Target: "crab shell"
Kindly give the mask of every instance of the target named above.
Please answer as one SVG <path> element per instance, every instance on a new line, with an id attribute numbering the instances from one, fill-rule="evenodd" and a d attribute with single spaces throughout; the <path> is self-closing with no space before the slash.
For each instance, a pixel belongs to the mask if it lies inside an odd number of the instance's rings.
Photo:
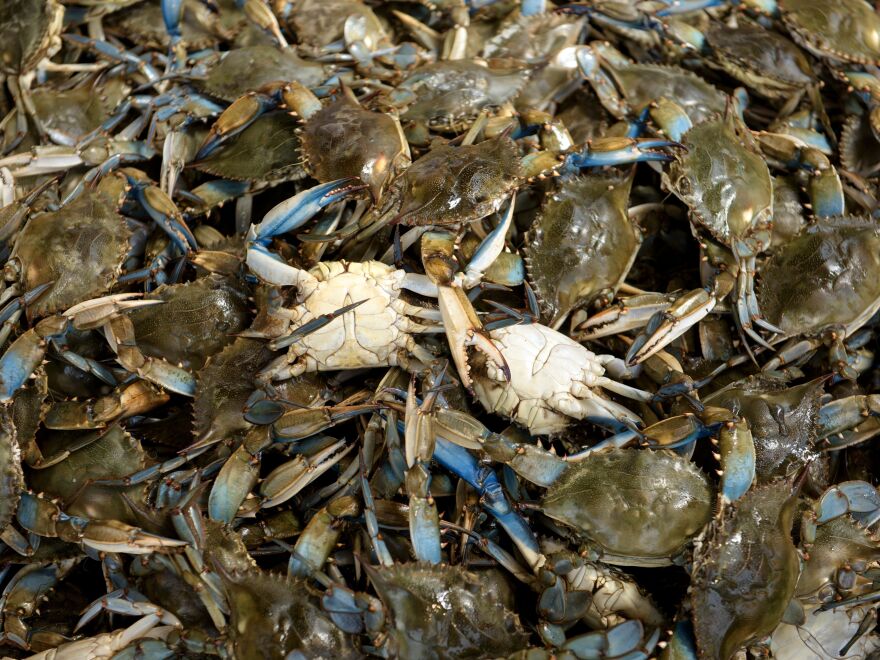
<path id="1" fill-rule="evenodd" d="M 406 303 L 398 297 L 405 272 L 377 261 L 347 263 L 349 262 L 320 262 L 308 273 L 315 279 L 307 281 L 300 290 L 297 306 L 284 313 L 291 319 L 294 328 L 356 302 L 366 302 L 291 345 L 286 359 L 291 363 L 290 376 L 296 376 L 308 371 L 324 371 L 400 365 L 408 363 L 409 355 L 416 347 L 412 333 L 420 331 L 421 325 L 405 316 Z"/>
<path id="2" fill-rule="evenodd" d="M 713 505 L 712 489 L 706 476 L 690 461 L 671 452 L 630 448 L 604 451 L 572 464 L 546 492 L 540 508 L 546 515 L 569 526 L 601 552 L 601 561 L 621 565 L 661 566 L 671 564 L 711 518 Z"/>
<path id="3" fill-rule="evenodd" d="M 606 381 L 602 364 L 595 354 L 563 334 L 539 324 L 525 324 L 491 330 L 490 337 L 503 355 L 510 370 L 509 383 L 499 368 L 491 362 L 486 362 L 484 376 L 481 369 L 474 369 L 474 390 L 479 400 L 488 411 L 503 415 L 526 427 L 534 434 L 548 434 L 563 431 L 575 420 L 603 412 L 638 422 L 632 412 L 603 396 L 599 387 Z"/>
<path id="4" fill-rule="evenodd" d="M 776 251 L 761 271 L 762 283 L 758 293 L 761 309 L 768 320 L 782 329 L 787 336 L 816 336 L 829 327 L 843 327 L 848 335 L 861 327 L 880 308 L 880 286 L 874 274 L 879 267 L 880 232 L 871 220 L 847 216 L 826 220 L 812 227 Z"/>
<path id="5" fill-rule="evenodd" d="M 772 214 L 773 202 L 772 180 L 766 163 L 734 116 L 715 117 L 695 125 L 681 138 L 688 151 L 678 155 L 664 176 L 665 184 L 688 206 L 694 223 L 705 229 L 718 241 L 727 246 L 734 246 L 738 243 L 757 236 L 766 231 Z"/>
<path id="6" fill-rule="evenodd" d="M 360 105 L 349 90 L 345 88 L 343 93 L 311 117 L 303 128 L 300 136 L 307 169 L 319 181 L 326 182 L 349 177 L 358 177 L 369 186 L 374 200 L 378 200 L 389 178 L 404 167 L 408 160 L 408 146 L 396 120 L 388 114 L 368 111 Z"/>
<path id="7" fill-rule="evenodd" d="M 90 192 L 84 194 L 59 211 L 35 214 L 18 236 L 12 256 L 20 264 L 23 289 L 29 290 L 48 282 L 52 282 L 50 289 L 27 308 L 28 318 L 34 319 L 58 312 L 78 303 L 103 294 L 110 288 L 121 270 L 130 247 L 129 242 L 130 232 L 111 198 L 100 192 Z"/>
<path id="8" fill-rule="evenodd" d="M 747 84 L 758 93 L 769 98 L 786 98 L 814 82 L 809 62 L 803 52 L 789 40 L 781 35 L 763 28 L 759 25 L 750 21 L 741 21 L 735 30 L 724 24 L 713 24 L 706 36 L 717 55 L 717 65 L 730 75 Z"/>
<path id="9" fill-rule="evenodd" d="M 780 479 L 770 484 L 755 487 L 739 500 L 724 507 L 708 527 L 695 549 L 691 596 L 699 658 L 729 660 L 743 646 L 771 633 L 779 623 L 795 591 L 800 569 L 798 555 L 790 534 L 799 484 L 792 485 L 791 479 Z"/>
<path id="10" fill-rule="evenodd" d="M 866 64 L 877 64 L 880 60 L 880 19 L 872 6 L 863 0 L 838 0 L 831 2 L 824 0 L 786 0 L 781 4 L 782 18 L 794 40 L 813 54 L 836 63 L 843 62 Z"/>

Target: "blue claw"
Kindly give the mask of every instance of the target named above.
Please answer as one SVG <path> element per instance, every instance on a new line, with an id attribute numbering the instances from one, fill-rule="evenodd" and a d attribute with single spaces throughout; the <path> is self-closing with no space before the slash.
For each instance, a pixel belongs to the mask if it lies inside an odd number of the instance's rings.
<path id="1" fill-rule="evenodd" d="M 480 465 L 476 458 L 466 449 L 437 436 L 433 458 L 442 466 L 472 486 L 481 496 L 482 505 L 492 514 L 514 542 L 531 567 L 536 566 L 540 555 L 538 544 L 527 522 L 511 506 L 494 471 L 490 468 Z"/>
<path id="2" fill-rule="evenodd" d="M 183 0 L 161 0 L 161 7 L 163 19 L 167 33 L 171 38 L 174 43 L 182 37 L 180 27 L 183 12 L 184 4 Z"/>
<path id="3" fill-rule="evenodd" d="M 697 660 L 696 643 L 692 625 L 690 621 L 678 621 L 675 626 L 672 637 L 668 642 L 667 651 L 667 657 L 676 658 L 683 660 Z"/>
<path id="4" fill-rule="evenodd" d="M 731 425 L 724 425 L 719 435 L 719 451 L 722 468 L 721 485 L 721 495 L 728 501 L 735 501 L 741 498 L 750 488 L 755 478 L 756 466 L 756 450 L 751 431 L 744 420 Z"/>
<path id="5" fill-rule="evenodd" d="M 173 201 L 160 189 L 153 185 L 141 182 L 129 177 L 129 182 L 133 187 L 132 191 L 137 201 L 162 230 L 166 232 L 176 247 L 186 254 L 199 249 L 194 236 Z"/>
<path id="6" fill-rule="evenodd" d="M 256 244 L 268 246 L 273 237 L 292 231 L 302 226 L 325 207 L 366 186 L 358 183 L 358 179 L 350 177 L 318 185 L 304 191 L 273 207 L 264 217 L 262 222 L 253 226 Z"/>
<path id="7" fill-rule="evenodd" d="M 31 329 L 19 336 L 6 351 L 0 360 L 0 402 L 10 401 L 16 392 L 24 386 L 30 376 L 41 364 L 45 355 L 46 347 L 45 340 L 38 335 L 35 330 Z"/>
<path id="8" fill-rule="evenodd" d="M 848 513 L 870 513 L 880 509 L 880 495 L 872 485 L 863 481 L 848 481 L 836 485 L 826 490 L 820 499 L 817 508 L 817 518 L 816 522 L 820 524 L 834 519 Z"/>
<path id="9" fill-rule="evenodd" d="M 663 139 L 647 138 L 640 139 L 622 138 L 602 138 L 593 141 L 579 150 L 568 154 L 566 158 L 566 167 L 574 169 L 607 166 L 649 161 L 670 161 L 675 158 L 670 154 L 656 149 L 671 147 L 681 147 L 678 143 Z"/>

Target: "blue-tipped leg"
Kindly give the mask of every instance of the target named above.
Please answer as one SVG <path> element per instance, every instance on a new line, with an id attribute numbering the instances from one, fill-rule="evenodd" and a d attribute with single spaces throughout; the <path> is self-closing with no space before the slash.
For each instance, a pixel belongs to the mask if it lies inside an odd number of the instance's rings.
<path id="1" fill-rule="evenodd" d="M 253 226 L 255 242 L 264 246 L 268 245 L 274 237 L 297 229 L 305 224 L 322 209 L 364 187 L 356 178 L 345 178 L 315 186 L 296 195 L 273 207 L 264 217 L 261 223 Z"/>
<path id="2" fill-rule="evenodd" d="M 573 169 L 608 166 L 650 161 L 670 161 L 674 159 L 673 155 L 660 149 L 682 146 L 677 143 L 666 139 L 652 138 L 633 139 L 629 138 L 599 138 L 588 143 L 584 146 L 566 155 L 566 166 Z"/>

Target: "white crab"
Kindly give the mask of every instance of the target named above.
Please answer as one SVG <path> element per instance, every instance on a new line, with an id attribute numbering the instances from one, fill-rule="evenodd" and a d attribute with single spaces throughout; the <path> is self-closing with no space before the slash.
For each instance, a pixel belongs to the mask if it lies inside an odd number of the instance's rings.
<path id="1" fill-rule="evenodd" d="M 292 308 L 274 310 L 273 315 L 282 317 L 289 322 L 281 329 L 284 335 L 326 315 L 333 315 L 342 308 L 360 302 L 358 306 L 334 317 L 324 325 L 298 338 L 290 347 L 287 354 L 273 361 L 262 373 L 274 380 L 282 380 L 310 372 L 389 366 L 409 366 L 411 354 L 424 363 L 430 362 L 434 355 L 417 343 L 413 335 L 423 333 L 443 333 L 444 329 L 437 311 L 410 304 L 400 298 L 401 288 L 423 291 L 425 281 L 378 261 L 356 262 L 320 262 L 309 271 L 299 269 L 296 304 Z"/>
<path id="2" fill-rule="evenodd" d="M 444 256 L 453 252 L 455 235 L 447 232 L 433 239 L 442 254 L 427 257 L 429 262 L 442 261 L 435 277 L 399 270 L 378 261 L 356 262 L 321 262 L 308 271 L 288 264 L 268 250 L 272 238 L 300 227 L 324 207 L 345 197 L 352 189 L 350 178 L 318 185 L 282 202 L 268 212 L 261 223 L 251 225 L 248 233 L 246 262 L 251 272 L 272 285 L 297 287 L 296 305 L 288 309 L 272 306 L 269 316 L 281 320 L 280 327 L 269 332 L 275 339 L 269 346 L 274 349 L 290 346 L 288 354 L 271 362 L 258 376 L 265 382 L 292 378 L 307 372 L 394 366 L 414 368 L 410 356 L 427 365 L 434 356 L 414 340 L 414 334 L 446 332 L 456 365 L 466 364 L 466 347 L 473 346 L 487 354 L 502 371 L 507 370 L 500 353 L 480 330 L 481 324 L 463 291 L 478 284 L 486 270 L 503 250 L 506 233 L 512 224 L 514 203 L 513 198 L 501 223 L 485 237 L 463 272 L 446 273 Z M 400 299 L 401 288 L 438 299 L 439 309 L 426 309 Z M 467 369 L 461 374 L 463 385 L 470 386 Z M 250 336 L 265 336 L 261 330 Z"/>
<path id="3" fill-rule="evenodd" d="M 534 434 L 548 434 L 562 431 L 574 421 L 587 418 L 622 421 L 628 424 L 640 424 L 640 418 L 625 407 L 603 396 L 602 388 L 633 399 L 648 400 L 651 395 L 606 377 L 606 367 L 619 359 L 609 355 L 597 355 L 566 336 L 544 325 L 533 323 L 493 329 L 489 334 L 491 341 L 501 352 L 510 370 L 509 382 L 497 365 L 487 361 L 485 369 L 473 370 L 474 392 L 487 410 L 501 414 L 526 427 Z"/>

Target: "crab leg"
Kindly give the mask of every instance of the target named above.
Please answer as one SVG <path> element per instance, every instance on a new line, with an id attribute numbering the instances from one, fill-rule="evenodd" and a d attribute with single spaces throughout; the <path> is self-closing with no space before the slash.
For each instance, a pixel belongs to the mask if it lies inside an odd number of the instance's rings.
<path id="1" fill-rule="evenodd" d="M 299 536 L 292 550 L 288 565 L 288 574 L 295 576 L 308 577 L 321 569 L 336 546 L 343 529 L 340 519 L 356 517 L 360 510 L 357 501 L 350 497 L 340 497 L 332 501 L 313 515 Z"/>
<path id="2" fill-rule="evenodd" d="M 452 443 L 441 437 L 437 437 L 433 458 L 445 468 L 463 480 L 480 493 L 482 503 L 486 510 L 495 517 L 498 522 L 511 538 L 532 569 L 538 568 L 543 559 L 533 533 L 523 518 L 513 509 L 502 488 L 497 476 L 493 470 L 480 465 L 474 456 L 467 450 Z"/>
<path id="3" fill-rule="evenodd" d="M 485 332 L 473 306 L 464 291 L 463 286 L 472 287 L 479 283 L 483 273 L 503 250 L 505 235 L 512 221 L 515 194 L 503 221 L 481 243 L 463 275 L 455 274 L 450 262 L 455 240 L 450 232 L 428 232 L 422 236 L 422 258 L 427 275 L 437 287 L 438 301 L 451 352 L 463 385 L 469 390 L 472 386 L 467 355 L 467 346 L 473 346 L 488 356 L 510 380 L 510 371 L 504 357 Z"/>
<path id="4" fill-rule="evenodd" d="M 239 508 L 258 481 L 261 453 L 275 442 L 292 442 L 312 436 L 338 423 L 374 410 L 374 405 L 360 406 L 347 406 L 292 410 L 280 416 L 272 426 L 258 426 L 251 430 L 239 446 L 224 464 L 214 481 L 208 501 L 209 518 L 229 523 L 233 520 Z M 261 506 L 268 507 L 283 503 L 344 457 L 351 448 L 340 451 L 345 443 L 341 441 L 321 449 L 311 458 L 301 455 L 291 461 L 280 466 L 266 477 L 261 486 L 261 492 L 266 499 Z M 198 443 L 193 446 L 205 450 L 209 444 Z"/>
<path id="5" fill-rule="evenodd" d="M 266 281 L 279 286 L 293 286 L 313 288 L 317 283 L 314 277 L 306 271 L 290 266 L 268 250 L 268 246 L 274 237 L 294 230 L 305 224 L 323 208 L 347 196 L 353 191 L 360 190 L 363 186 L 355 184 L 356 179 L 348 178 L 318 185 L 302 192 L 275 206 L 265 216 L 260 224 L 251 225 L 248 233 L 246 262 L 250 269 L 258 276 Z"/>
<path id="6" fill-rule="evenodd" d="M 88 606 L 81 616 L 74 630 L 78 631 L 97 616 L 100 612 L 105 610 L 112 613 L 131 616 L 144 616 L 151 615 L 156 617 L 159 622 L 178 627 L 182 625 L 175 615 L 149 602 L 145 596 L 137 591 L 121 588 L 97 599 Z"/>
<path id="7" fill-rule="evenodd" d="M 638 162 L 657 161 L 666 162 L 675 159 L 672 155 L 658 149 L 681 146 L 677 142 L 656 138 L 625 138 L 608 137 L 594 139 L 582 147 L 577 148 L 566 156 L 566 167 L 574 168 L 600 167 Z"/>
<path id="8" fill-rule="evenodd" d="M 285 84 L 272 83 L 236 99 L 216 120 L 193 159 L 199 161 L 205 159 L 223 144 L 246 129 L 264 114 L 282 105 L 286 106 L 290 111 L 306 120 L 322 108 L 321 103 L 313 93 L 298 82 L 293 81 Z"/>
<path id="9" fill-rule="evenodd" d="M 146 413 L 168 402 L 170 398 L 168 394 L 144 381 L 134 381 L 118 388 L 108 395 L 84 401 L 57 401 L 52 403 L 44 421 L 47 429 L 90 429 L 101 428 L 115 421 Z"/>
<path id="10" fill-rule="evenodd" d="M 421 406 L 417 405 L 415 389 L 415 377 L 410 380 L 406 406 L 404 438 L 405 454 L 408 468 L 405 475 L 405 483 L 409 498 L 409 520 L 410 536 L 416 559 L 438 565 L 442 560 L 438 511 L 434 500 L 430 493 L 431 476 L 429 470 L 429 461 L 434 452 L 434 433 L 430 412 L 436 399 L 436 394 L 432 393 L 427 396 Z M 441 372 L 434 386 L 442 382 L 444 373 Z"/>
<path id="11" fill-rule="evenodd" d="M 110 344 L 117 356 L 117 361 L 127 370 L 147 380 L 173 392 L 192 397 L 195 393 L 195 378 L 187 369 L 169 362 L 144 355 L 137 346 L 133 323 L 128 316 L 116 316 L 105 325 L 105 333 Z"/>
<path id="12" fill-rule="evenodd" d="M 715 292 L 704 289 L 697 289 L 684 295 L 667 308 L 657 312 L 650 319 L 643 333 L 638 336 L 627 353 L 626 360 L 628 364 L 638 364 L 664 348 L 708 315 L 716 307 L 719 297 Z"/>
<path id="13" fill-rule="evenodd" d="M 119 552 L 129 554 L 144 554 L 181 547 L 187 542 L 156 535 L 115 520 L 97 520 L 67 515 L 54 503 L 31 492 L 23 492 L 16 516 L 19 523 L 23 528 L 40 536 L 58 538 L 71 543 L 80 543 L 86 547 L 105 552 Z"/>
<path id="14" fill-rule="evenodd" d="M 287 501 L 315 479 L 331 468 L 343 458 L 353 449 L 353 445 L 346 447 L 343 439 L 309 457 L 301 455 L 273 470 L 263 481 L 260 487 L 260 493 L 264 498 L 260 506 L 264 508 L 275 506 Z"/>
<path id="15" fill-rule="evenodd" d="M 121 294 L 97 299 L 76 305 L 62 314 L 45 318 L 16 339 L 0 359 L 0 401 L 8 401 L 22 387 L 33 372 L 43 362 L 49 341 L 60 344 L 68 330 L 72 327 L 78 329 L 92 329 L 101 325 L 108 316 L 122 309 L 153 304 L 157 301 L 128 300 L 140 294 Z"/>
<path id="16" fill-rule="evenodd" d="M 289 335 L 272 340 L 269 345 L 272 350 L 277 350 L 288 347 L 292 344 L 295 343 L 307 335 L 314 332 L 327 325 L 337 318 L 346 313 L 353 310 L 364 303 L 369 301 L 365 299 L 345 306 L 327 314 L 323 314 L 315 318 L 299 327 Z"/>

